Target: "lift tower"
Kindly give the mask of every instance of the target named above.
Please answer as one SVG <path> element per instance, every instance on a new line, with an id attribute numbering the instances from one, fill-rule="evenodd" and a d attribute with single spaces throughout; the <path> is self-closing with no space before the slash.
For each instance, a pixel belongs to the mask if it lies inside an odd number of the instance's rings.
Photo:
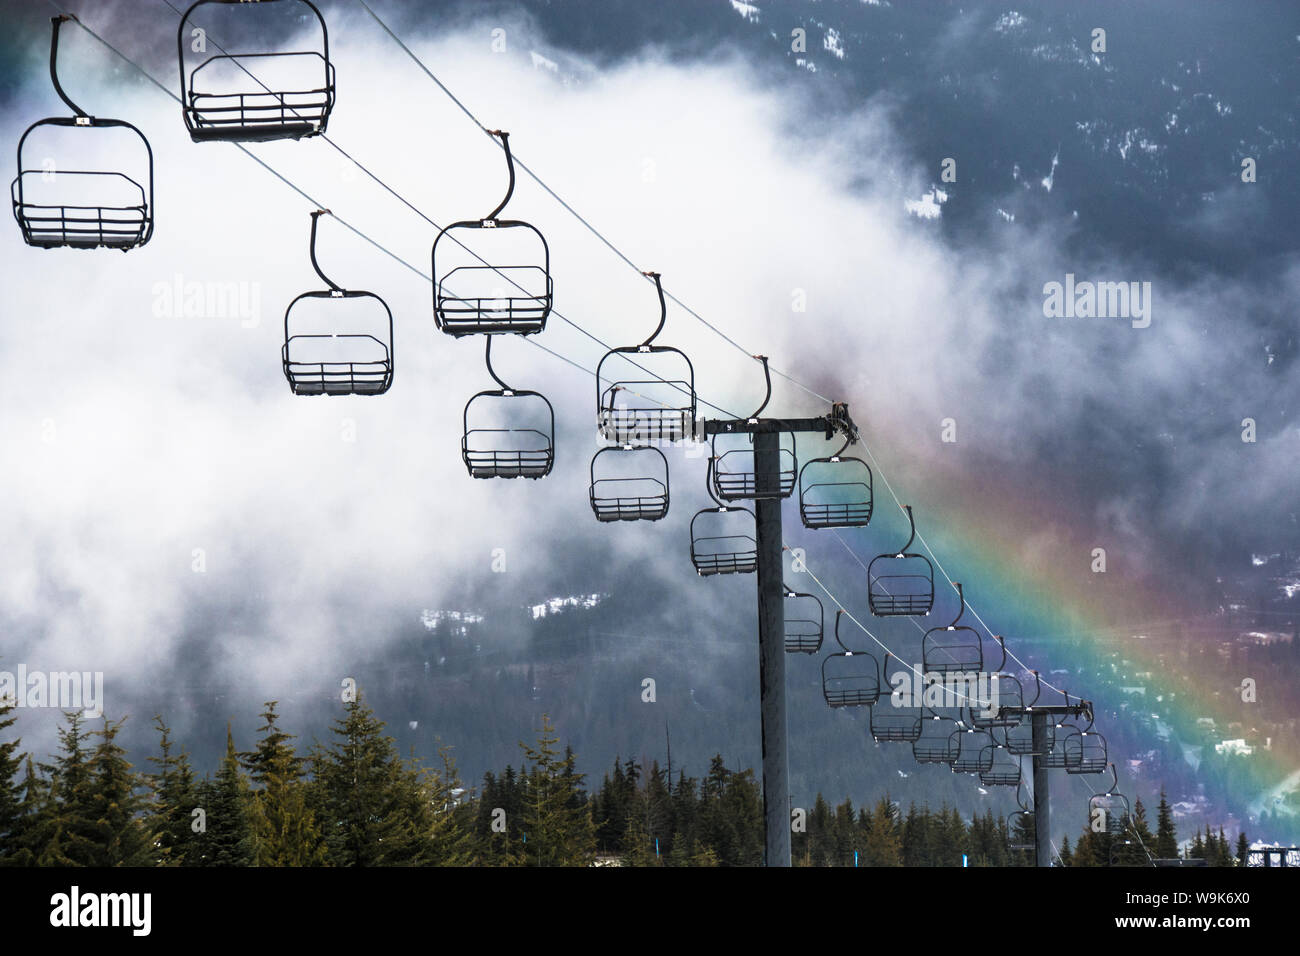
<path id="1" fill-rule="evenodd" d="M 784 433 L 820 433 L 829 441 L 837 433 L 856 443 L 859 434 L 845 403 L 833 403 L 829 415 L 813 418 L 783 419 L 759 417 L 772 394 L 766 356 L 754 356 L 764 365 L 768 391 L 767 398 L 751 418 L 703 421 L 703 431 L 707 438 L 725 434 L 751 434 L 754 446 L 754 468 L 751 487 L 745 489 L 743 497 L 756 500 L 757 585 L 759 636 L 759 664 L 763 789 L 766 866 L 791 866 L 784 633 L 784 588 L 782 566 L 783 542 L 781 500 L 791 493 L 782 483 L 780 437 Z"/>

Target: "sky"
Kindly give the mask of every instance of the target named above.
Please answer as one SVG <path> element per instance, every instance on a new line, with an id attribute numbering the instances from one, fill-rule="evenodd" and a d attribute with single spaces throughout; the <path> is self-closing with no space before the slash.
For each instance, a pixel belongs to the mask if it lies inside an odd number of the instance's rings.
<path id="1" fill-rule="evenodd" d="M 596 448 L 593 377 L 536 346 L 592 370 L 607 346 L 639 343 L 659 318 L 652 288 L 522 172 L 508 211 L 543 230 L 551 251 L 557 313 L 537 341 L 498 341 L 493 363 L 509 384 L 544 392 L 557 410 L 557 467 L 541 482 L 471 481 L 458 455 L 464 401 L 490 384 L 479 342 L 445 337 L 434 328 L 427 275 L 434 228 L 320 139 L 247 148 L 306 197 L 232 145 L 190 143 L 174 100 L 71 25 L 61 52 L 63 86 L 90 114 L 130 119 L 153 145 L 157 220 L 152 242 L 132 252 L 27 249 L 13 225 L 0 238 L 5 322 L 0 323 L 0 501 L 0 666 L 105 671 L 109 714 L 148 711 L 156 687 L 197 680 L 251 702 L 299 689 L 327 695 L 356 659 L 382 659 L 393 625 L 425 608 L 538 602 L 556 593 L 599 592 L 638 576 L 681 595 L 681 617 L 711 623 L 753 603 L 747 587 L 701 589 L 688 563 L 686 522 L 706 501 L 700 450 L 672 451 L 673 513 L 656 526 L 607 528 L 592 521 L 586 498 L 588 460 Z M 691 355 L 702 400 L 744 415 L 764 397 L 756 353 L 824 397 L 848 401 L 885 478 L 917 510 L 918 528 L 960 574 L 1054 574 L 1079 593 L 1092 586 L 1092 549 L 1105 547 L 1110 565 L 1102 602 L 1117 614 L 1202 610 L 1207 574 L 1298 541 L 1295 305 L 1300 299 L 1300 260 L 1286 253 L 1270 276 L 1172 275 L 1142 257 L 1074 241 L 1089 229 L 1087 208 L 955 235 L 943 229 L 943 209 L 973 194 L 990 205 L 1024 190 L 1018 178 L 976 183 L 940 183 L 940 157 L 915 154 L 904 134 L 910 119 L 885 92 L 825 118 L 823 102 L 725 45 L 685 59 L 653 46 L 601 60 L 557 45 L 526 13 L 401 18 L 405 41 L 487 126 L 509 130 L 516 154 L 640 268 L 661 271 L 665 288 L 739 344 L 737 349 L 675 305 L 659 340 Z M 438 224 L 485 215 L 504 193 L 502 154 L 355 3 L 326 4 L 339 93 L 328 135 Z M 300 292 L 321 287 L 308 258 L 309 213 L 319 204 L 336 214 L 321 219 L 318 258 L 336 283 L 381 294 L 395 315 L 394 386 L 384 397 L 295 398 L 278 368 L 284 306 Z M 13 143 L 33 119 L 66 112 L 48 84 L 46 9 L 9 4 L 0 137 Z M 174 90 L 173 12 L 150 0 L 72 5 L 95 30 Z M 1151 323 L 1044 315 L 1044 284 L 1077 280 L 1150 283 Z M 1291 183 L 1240 183 L 1229 156 L 1215 210 L 1187 224 L 1208 234 L 1249 221 L 1251 209 Z M 234 315 L 188 314 L 171 296 L 178 283 L 237 284 L 247 308 Z M 878 476 L 878 519 L 857 552 L 865 558 L 906 535 L 905 522 Z M 825 402 L 778 375 L 770 411 L 821 415 Z M 1071 157 L 1045 151 L 1029 182 L 1071 177 Z M 139 160 L 137 145 L 118 141 L 93 154 L 124 170 Z M 61 169 L 76 168 L 85 135 L 48 145 Z M 850 569 L 844 553 L 820 541 L 812 559 Z M 981 605 L 991 624 L 1018 608 Z M 1246 417 L 1257 421 L 1257 442 L 1240 440 Z M 52 738 L 53 720 L 31 730 L 33 741 Z M 504 549 L 508 571 L 492 573 L 494 551 Z"/>

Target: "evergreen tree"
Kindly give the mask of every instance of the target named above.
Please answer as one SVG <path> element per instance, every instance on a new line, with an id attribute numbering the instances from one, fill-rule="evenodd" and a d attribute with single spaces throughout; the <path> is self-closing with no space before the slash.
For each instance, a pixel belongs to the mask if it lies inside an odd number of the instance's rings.
<path id="1" fill-rule="evenodd" d="M 863 853 L 863 865 L 877 867 L 902 866 L 902 850 L 901 841 L 896 830 L 892 808 L 888 798 L 884 798 L 877 804 L 870 817 L 870 828 L 866 836 Z"/>
<path id="2" fill-rule="evenodd" d="M 158 768 L 149 778 L 152 800 L 148 827 L 157 834 L 157 862 L 161 865 L 186 865 L 193 850 L 193 811 L 198 805 L 197 787 L 187 753 L 183 750 L 174 755 L 170 729 L 159 714 L 154 716 L 154 723 L 160 734 L 160 756 L 149 758 Z"/>
<path id="3" fill-rule="evenodd" d="M 231 729 L 228 723 L 226 752 L 215 779 L 206 779 L 197 787 L 198 805 L 203 811 L 203 828 L 192 841 L 194 865 L 228 867 L 253 865 L 256 847 L 249 817 L 251 795 L 247 779 L 241 771 Z M 187 854 L 187 861 L 191 861 L 191 854 Z"/>
<path id="4" fill-rule="evenodd" d="M 92 736 L 90 732 L 82 729 L 83 715 L 79 712 L 66 712 L 67 726 L 58 730 L 60 749 L 52 764 L 38 765 L 49 775 L 50 783 L 45 807 L 38 813 L 38 830 L 33 834 L 39 866 L 92 866 L 97 860 L 92 801 L 93 781 L 90 766 L 90 758 L 83 744 Z"/>
<path id="5" fill-rule="evenodd" d="M 24 762 L 24 756 L 19 750 L 21 739 L 16 738 L 10 741 L 0 742 L 0 865 L 16 862 L 19 850 L 18 844 L 23 823 L 21 792 L 23 788 L 17 777 Z M 11 697 L 0 700 L 0 733 L 7 731 L 15 722 L 17 718 L 9 716 L 14 709 Z"/>
<path id="6" fill-rule="evenodd" d="M 1223 867 L 1229 867 L 1233 865 L 1234 858 L 1229 842 L 1221 824 L 1217 837 L 1216 844 L 1216 854 L 1212 865 Z"/>
<path id="7" fill-rule="evenodd" d="M 1157 829 L 1155 840 L 1154 854 L 1157 858 L 1168 859 L 1178 858 L 1178 843 L 1175 823 L 1173 817 L 1172 810 L 1168 802 L 1166 794 L 1162 787 L 1158 808 Z"/>
<path id="8" fill-rule="evenodd" d="M 140 793 L 142 782 L 126 758 L 126 751 L 115 741 L 124 720 L 113 724 L 105 717 L 103 726 L 96 736 L 100 739 L 88 761 L 89 781 L 87 804 L 89 825 L 86 835 L 92 846 L 91 865 L 108 867 L 121 866 L 144 866 L 155 862 L 154 851 L 155 835 L 146 828 L 143 819 L 147 803 Z"/>
<path id="9" fill-rule="evenodd" d="M 1243 867 L 1247 865 L 1249 854 L 1249 843 L 1245 831 L 1239 831 L 1237 843 L 1236 858 L 1236 864 Z"/>
<path id="10" fill-rule="evenodd" d="M 51 834 L 54 809 L 49 783 L 38 774 L 33 756 L 27 755 L 24 764 L 24 776 L 20 789 L 21 796 L 18 808 L 18 823 L 15 834 L 13 855 L 4 861 L 4 865 L 21 866 L 32 866 L 37 865 L 47 837 Z"/>
<path id="11" fill-rule="evenodd" d="M 523 854 L 528 865 L 551 866 L 588 865 L 595 857 L 596 834 L 590 808 L 581 789 L 581 775 L 574 771 L 575 755 L 568 749 L 562 759 L 557 747 L 558 737 L 548 715 L 544 714 L 536 745 L 520 744 L 528 764 L 524 778 L 523 823 L 526 843 Z"/>
<path id="12" fill-rule="evenodd" d="M 308 806 L 302 758 L 297 755 L 291 743 L 294 737 L 277 727 L 276 701 L 267 701 L 262 715 L 264 722 L 259 731 L 262 735 L 253 751 L 239 754 L 240 762 L 247 771 L 256 789 L 249 804 L 249 820 L 254 846 L 254 866 L 317 866 L 326 863 L 325 847 L 313 810 Z"/>
<path id="13" fill-rule="evenodd" d="M 385 723 L 377 718 L 358 693 L 332 729 L 336 739 L 328 751 L 315 746 L 310 757 L 313 779 L 308 804 L 324 827 L 328 863 L 339 866 L 422 865 L 431 861 L 430 826 L 420 772 L 400 759 L 392 738 L 383 734 Z"/>
<path id="14" fill-rule="evenodd" d="M 1068 835 L 1064 835 L 1059 851 L 1060 866 L 1065 867 L 1073 865 L 1073 858 L 1071 848 L 1069 842 Z"/>

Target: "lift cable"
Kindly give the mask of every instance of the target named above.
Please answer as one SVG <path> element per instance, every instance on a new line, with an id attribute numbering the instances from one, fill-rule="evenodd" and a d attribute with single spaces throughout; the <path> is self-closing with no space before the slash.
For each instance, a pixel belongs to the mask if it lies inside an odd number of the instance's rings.
<path id="1" fill-rule="evenodd" d="M 359 169 L 374 182 L 418 216 L 434 229 L 441 231 L 442 226 L 425 213 L 377 174 L 340 145 L 326 133 L 323 132 L 318 135 L 342 156 Z M 485 259 L 454 236 L 450 235 L 447 237 L 463 250 L 483 265 L 489 268 L 509 284 L 522 291 L 522 287 L 511 277 L 503 274 L 498 268 L 494 267 L 489 263 Z M 555 309 L 551 309 L 552 314 L 597 344 L 604 348 L 608 349 L 609 345 L 601 339 L 576 322 L 570 319 Z M 269 88 L 254 74 L 236 58 L 234 61 L 236 66 L 244 73 L 248 76 L 264 90 L 270 92 Z M 408 263 L 399 259 L 401 262 L 417 274 L 424 278 L 432 280 L 431 278 L 421 271 L 413 267 Z M 731 413 L 713 404 L 701 399 L 703 403 L 725 415 L 731 415 Z M 163 3 L 179 15 L 182 13 L 170 0 L 162 0 Z M 209 36 L 207 41 L 224 54 L 226 52 L 223 47 Z M 132 63 L 139 70 L 144 74 L 145 71 L 119 51 L 113 50 L 120 56 Z M 563 358 L 556 353 L 545 347 L 539 345 L 544 351 L 548 351 L 553 355 Z M 163 87 L 178 102 L 182 102 L 170 90 Z M 485 128 L 484 129 L 489 135 L 495 137 L 497 131 L 490 131 Z M 638 363 L 628 359 L 631 364 L 641 369 Z M 150 76 L 149 78 L 157 85 L 162 86 Z M 513 166 L 512 173 L 511 191 L 513 191 Z M 349 225 L 349 228 L 361 235 L 357 230 Z M 253 154 L 245 150 L 248 155 L 253 156 Z M 108 46 L 107 42 L 99 38 L 103 42 Z M 579 367 L 586 371 L 585 367 L 579 366 Z M 243 149 L 242 144 L 239 148 Z M 378 245 L 371 240 L 373 244 Z M 569 364 L 575 364 L 570 361 Z M 363 238 L 368 238 L 363 235 Z"/>
<path id="2" fill-rule="evenodd" d="M 438 77 L 424 62 L 388 25 L 374 10 L 366 0 L 356 1 L 411 59 L 453 102 L 482 132 L 491 137 L 491 131 Z M 643 272 L 628 256 L 557 193 L 516 154 L 514 160 L 540 187 L 594 235 L 623 262 L 639 273 Z M 754 358 L 753 353 L 683 302 L 669 291 L 665 296 L 743 354 Z M 862 441 L 862 446 L 900 511 L 906 511 L 902 503 L 866 442 Z M 823 402 L 830 403 L 831 399 L 779 369 L 772 367 L 771 371 L 801 390 Z M 951 586 L 954 582 L 924 537 L 918 532 L 915 537 L 933 560 L 935 565 Z M 969 611 L 990 634 L 994 633 L 976 609 L 968 604 Z M 1012 654 L 1013 659 L 1028 669 L 1024 662 Z M 1062 691 L 1049 683 L 1047 687 L 1058 692 Z"/>

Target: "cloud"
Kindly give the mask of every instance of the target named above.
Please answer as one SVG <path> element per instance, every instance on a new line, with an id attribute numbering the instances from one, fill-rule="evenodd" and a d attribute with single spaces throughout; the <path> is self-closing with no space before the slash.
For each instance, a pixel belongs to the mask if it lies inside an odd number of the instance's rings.
<path id="1" fill-rule="evenodd" d="M 559 591 L 592 592 L 632 575 L 689 597 L 673 613 L 709 621 L 753 598 L 692 587 L 685 526 L 702 495 L 703 461 L 674 452 L 672 517 L 650 528 L 597 526 L 586 505 L 587 463 L 594 450 L 594 380 L 524 341 L 500 341 L 493 360 L 510 384 L 545 392 L 557 410 L 556 472 L 539 482 L 472 481 L 458 458 L 464 401 L 489 384 L 479 341 L 454 341 L 433 329 L 428 282 L 331 219 L 321 221 L 320 260 L 337 282 L 383 294 L 396 317 L 395 386 L 382 398 L 292 397 L 279 371 L 282 309 L 296 293 L 321 286 L 306 256 L 310 203 L 229 145 L 190 143 L 175 103 L 95 51 L 66 66 L 98 114 L 128 117 L 151 137 L 157 166 L 157 231 L 150 245 L 128 254 L 28 250 L 6 229 L 2 276 L 9 320 L 0 326 L 0 434 L 9 453 L 0 476 L 0 607 L 6 660 L 108 671 L 109 713 L 115 689 L 147 708 L 151 689 L 201 668 L 203 679 L 270 696 L 292 681 L 328 683 L 352 660 L 382 656 L 392 620 L 430 606 L 534 604 Z M 867 102 L 825 134 L 804 94 L 787 92 L 732 54 L 683 64 L 651 52 L 576 75 L 531 64 L 571 61 L 514 24 L 508 53 L 492 53 L 489 24 L 470 21 L 406 38 L 487 125 L 509 129 L 518 154 L 641 267 L 663 272 L 665 286 L 735 339 L 832 397 L 850 399 L 866 429 L 906 456 L 886 464 L 904 486 L 939 465 L 938 421 L 956 413 L 970 467 L 1001 472 L 1009 499 L 1029 480 L 1062 475 L 1082 497 L 1083 520 L 1114 528 L 1161 566 L 1178 562 L 1157 547 L 1166 534 L 1206 545 L 1221 534 L 1267 534 L 1278 489 L 1291 486 L 1296 433 L 1279 412 L 1295 401 L 1294 340 L 1266 367 L 1247 323 L 1296 302 L 1296 269 L 1261 287 L 1212 276 L 1190 282 L 1133 262 L 1072 252 L 1077 224 L 992 224 L 986 235 L 956 239 L 907 214 L 903 201 L 929 187 L 931 159 L 910 155 L 887 102 Z M 438 223 L 485 215 L 504 190 L 502 156 L 368 19 L 347 15 L 331 33 L 340 93 L 329 135 Z M 558 311 L 610 345 L 639 343 L 658 320 L 653 290 L 522 174 L 509 213 L 536 223 L 550 242 Z M 434 229 L 319 139 L 249 148 L 318 201 L 426 273 Z M 675 307 L 660 340 L 692 355 L 702 398 L 743 415 L 763 397 L 758 366 Z M 1045 320 L 1040 288 L 1069 272 L 1103 281 L 1152 281 L 1157 306 L 1150 330 L 1104 320 Z M 154 314 L 178 275 L 183 282 L 248 284 L 261 304 L 258 319 Z M 1 126 L 8 142 L 57 103 L 43 75 L 29 75 Z M 164 43 L 168 25 L 140 29 L 133 9 L 87 20 L 132 53 Z M 591 369 L 605 349 L 557 316 L 537 342 Z M 816 415 L 823 404 L 778 378 L 772 408 Z M 1237 421 L 1252 412 L 1275 425 L 1257 446 L 1237 447 Z M 494 548 L 506 549 L 510 572 L 491 574 Z M 947 189 L 955 204 L 971 186 Z"/>

